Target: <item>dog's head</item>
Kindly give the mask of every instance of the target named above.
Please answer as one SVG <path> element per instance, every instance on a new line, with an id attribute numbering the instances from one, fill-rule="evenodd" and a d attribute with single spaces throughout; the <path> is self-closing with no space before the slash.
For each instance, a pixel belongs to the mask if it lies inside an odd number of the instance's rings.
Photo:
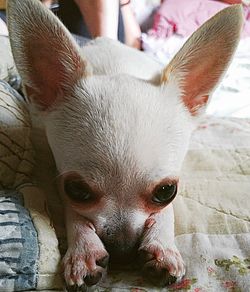
<path id="1" fill-rule="evenodd" d="M 91 221 L 111 254 L 117 252 L 117 248 L 125 253 L 135 247 L 146 223 L 151 214 L 159 212 L 173 200 L 177 192 L 180 169 L 187 149 L 191 132 L 210 95 L 227 67 L 238 42 L 242 23 L 241 6 L 232 6 L 221 12 L 206 23 L 194 33 L 164 70 L 158 80 L 152 76 L 152 81 L 147 81 L 126 73 L 126 63 L 124 72 L 113 74 L 93 74 L 97 69 L 92 67 L 93 59 L 98 58 L 95 51 L 89 60 L 82 56 L 79 48 L 71 36 L 59 20 L 36 0 L 8 0 L 8 20 L 13 53 L 26 90 L 32 102 L 36 104 L 44 120 L 47 137 L 54 156 L 58 171 L 62 178 L 62 190 L 66 198 L 77 212 Z M 116 58 L 113 54 L 111 41 L 107 56 L 109 67 L 117 67 Z M 116 45 L 116 49 L 124 49 L 123 45 Z M 131 54 L 139 54 L 129 48 Z"/>

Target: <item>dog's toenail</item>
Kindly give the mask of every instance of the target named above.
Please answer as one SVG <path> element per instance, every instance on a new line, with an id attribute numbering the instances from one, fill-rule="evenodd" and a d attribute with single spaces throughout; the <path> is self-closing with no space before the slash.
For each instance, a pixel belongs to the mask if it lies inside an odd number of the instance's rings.
<path id="1" fill-rule="evenodd" d="M 109 256 L 108 255 L 106 256 L 101 259 L 97 261 L 96 262 L 97 265 L 103 268 L 106 268 L 108 264 L 109 260 Z"/>
<path id="2" fill-rule="evenodd" d="M 148 229 L 152 227 L 156 222 L 155 219 L 151 218 L 148 218 L 145 223 L 145 228 L 149 228 Z"/>
<path id="3" fill-rule="evenodd" d="M 160 258 L 157 258 L 158 263 L 159 262 L 163 262 L 164 258 L 162 257 L 158 257 Z"/>
<path id="4" fill-rule="evenodd" d="M 86 285 L 88 286 L 92 286 L 98 283 L 102 276 L 102 273 L 100 272 L 98 272 L 94 275 L 90 275 L 86 276 L 84 280 Z"/>
<path id="5" fill-rule="evenodd" d="M 176 282 L 177 278 L 175 276 L 169 275 L 167 278 L 166 285 L 170 285 Z"/>
<path id="6" fill-rule="evenodd" d="M 88 225 L 95 233 L 96 231 L 96 230 L 93 224 L 89 222 L 88 221 Z"/>

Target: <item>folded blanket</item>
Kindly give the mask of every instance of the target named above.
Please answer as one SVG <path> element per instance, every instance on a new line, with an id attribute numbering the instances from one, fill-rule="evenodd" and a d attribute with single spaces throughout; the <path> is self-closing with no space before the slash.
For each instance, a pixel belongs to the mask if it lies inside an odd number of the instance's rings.
<path id="1" fill-rule="evenodd" d="M 0 247 L 1 255 L 0 260 L 1 264 L 0 283 L 0 287 L 5 289 L 5 291 L 16 291 L 33 288 L 36 286 L 37 263 L 38 263 L 37 259 L 39 255 L 39 250 L 36 231 L 28 212 L 23 205 L 23 197 L 18 191 L 0 191 Z"/>
<path id="2" fill-rule="evenodd" d="M 31 181 L 31 174 L 33 166 L 34 166 L 33 151 L 30 139 L 30 119 L 29 114 L 25 100 L 8 84 L 4 81 L 0 81 L 0 110 L 1 114 L 0 125 L 0 187 L 3 188 L 18 187 L 18 186 Z"/>
<path id="3" fill-rule="evenodd" d="M 34 185 L 34 180 L 32 175 L 34 164 L 33 149 L 30 137 L 31 127 L 29 114 L 25 100 L 8 84 L 4 81 L 0 81 L 0 291 L 20 291 L 32 289 L 49 289 L 58 288 L 62 286 L 60 274 L 60 255 L 58 247 L 58 241 L 47 210 L 45 198 L 40 188 Z"/>

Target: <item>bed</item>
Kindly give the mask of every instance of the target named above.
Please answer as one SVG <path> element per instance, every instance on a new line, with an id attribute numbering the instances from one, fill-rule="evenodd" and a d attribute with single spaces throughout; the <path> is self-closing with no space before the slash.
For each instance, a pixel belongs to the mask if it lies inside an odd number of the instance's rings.
<path id="1" fill-rule="evenodd" d="M 241 43 L 233 63 L 221 86 L 217 90 L 207 110 L 209 114 L 200 123 L 192 137 L 188 153 L 183 167 L 179 193 L 174 203 L 175 215 L 176 242 L 187 265 L 187 274 L 181 281 L 170 286 L 158 289 L 143 280 L 136 266 L 130 266 L 109 272 L 108 277 L 93 291 L 129 291 L 133 292 L 152 291 L 189 291 L 200 292 L 205 291 L 246 292 L 250 291 L 250 116 L 249 111 L 250 71 L 249 50 L 244 49 L 250 44 L 248 39 L 245 43 Z M 40 138 L 39 132 L 33 134 L 26 101 L 16 90 L 20 90 L 20 81 L 10 51 L 7 36 L 0 36 L 0 179 L 0 291 L 53 290 L 62 291 L 62 283 L 60 259 L 66 249 L 65 229 L 63 223 L 63 209 L 55 184 L 55 166 L 46 149 L 35 150 L 31 141 L 31 134 L 38 143 Z M 164 46 L 155 43 L 145 34 L 143 40 L 145 51 L 164 64 L 168 61 L 184 40 L 177 37 L 165 40 Z M 225 100 L 230 97 L 231 103 Z"/>

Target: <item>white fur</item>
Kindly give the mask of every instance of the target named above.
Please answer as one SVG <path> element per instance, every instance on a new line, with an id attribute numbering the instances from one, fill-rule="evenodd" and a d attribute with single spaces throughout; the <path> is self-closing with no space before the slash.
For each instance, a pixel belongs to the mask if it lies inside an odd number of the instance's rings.
<path id="1" fill-rule="evenodd" d="M 85 276 L 91 276 L 104 269 L 95 263 L 107 254 L 102 242 L 120 246 L 121 251 L 139 245 L 139 250 L 149 253 L 152 261 L 144 261 L 144 270 L 151 266 L 156 272 L 167 269 L 174 277 L 181 277 L 185 272 L 183 261 L 174 243 L 174 217 L 172 205 L 162 208 L 153 205 L 149 191 L 156 184 L 165 179 L 178 178 L 187 149 L 191 133 L 196 124 L 199 113 L 197 109 L 204 108 L 208 95 L 212 92 L 228 65 L 239 38 L 242 21 L 240 6 L 233 6 L 220 13 L 205 24 L 193 35 L 167 67 L 163 70 L 159 64 L 142 53 L 111 40 L 100 38 L 91 42 L 80 51 L 68 32 L 52 13 L 47 10 L 36 0 L 8 0 L 8 19 L 12 48 L 17 66 L 26 87 L 32 92 L 30 97 L 39 108 L 32 115 L 40 117 L 44 125 L 46 135 L 55 160 L 58 172 L 61 177 L 61 192 L 65 202 L 66 218 L 69 248 L 64 260 L 64 273 L 67 284 L 81 286 Z M 83 208 L 71 205 L 63 188 L 63 182 L 69 173 L 76 173 L 87 183 L 102 193 L 101 206 L 93 209 Z M 146 201 L 148 195 L 148 207 L 143 206 Z"/>

